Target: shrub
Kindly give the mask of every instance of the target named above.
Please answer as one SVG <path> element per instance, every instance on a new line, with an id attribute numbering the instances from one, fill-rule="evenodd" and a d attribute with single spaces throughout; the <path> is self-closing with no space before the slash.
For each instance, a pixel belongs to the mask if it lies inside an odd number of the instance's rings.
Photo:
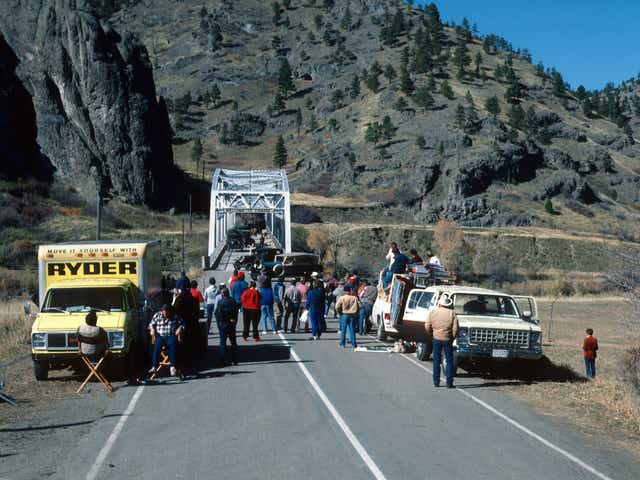
<path id="1" fill-rule="evenodd" d="M 549 292 L 556 296 L 572 296 L 576 294 L 575 286 L 569 281 L 565 279 L 555 281 Z"/>
<path id="2" fill-rule="evenodd" d="M 634 393 L 640 395 L 640 346 L 626 351 L 623 355 L 620 364 L 621 369 L 620 370 L 621 376 L 624 381 L 632 387 Z"/>
<path id="3" fill-rule="evenodd" d="M 307 241 L 309 234 L 308 230 L 306 228 L 297 226 L 291 228 L 291 247 L 293 251 L 305 252 L 309 250 L 308 246 Z"/>

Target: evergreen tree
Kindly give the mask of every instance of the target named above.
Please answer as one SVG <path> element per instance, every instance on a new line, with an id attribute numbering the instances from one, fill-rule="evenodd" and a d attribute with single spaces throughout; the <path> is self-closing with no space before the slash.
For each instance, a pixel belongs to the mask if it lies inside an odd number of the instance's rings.
<path id="1" fill-rule="evenodd" d="M 360 83 L 360 79 L 357 73 L 356 74 L 355 72 L 350 85 L 349 93 L 351 97 L 351 98 L 355 99 L 356 98 L 360 95 L 361 91 Z"/>
<path id="2" fill-rule="evenodd" d="M 559 71 L 554 71 L 552 75 L 552 91 L 555 96 L 562 97 L 565 95 L 566 91 L 564 80 L 562 76 Z"/>
<path id="3" fill-rule="evenodd" d="M 314 24 L 317 31 L 318 31 L 322 28 L 324 21 L 323 23 L 323 19 L 322 15 L 318 14 L 314 16 Z"/>
<path id="4" fill-rule="evenodd" d="M 229 138 L 228 126 L 227 123 L 224 123 L 221 128 L 220 134 L 219 135 L 219 139 L 220 143 L 224 145 L 228 145 L 230 143 Z"/>
<path id="5" fill-rule="evenodd" d="M 466 74 L 465 70 L 467 66 L 471 64 L 472 59 L 469 53 L 469 49 L 464 41 L 458 41 L 454 53 L 453 63 L 458 69 L 457 74 L 458 78 L 463 78 Z"/>
<path id="6" fill-rule="evenodd" d="M 488 112 L 491 116 L 495 118 L 499 115 L 501 110 L 498 98 L 494 94 L 494 96 L 488 98 L 485 103 L 485 107 Z"/>
<path id="7" fill-rule="evenodd" d="M 221 93 L 219 87 L 215 83 L 210 89 L 208 92 L 208 101 L 216 108 L 221 98 Z"/>
<path id="8" fill-rule="evenodd" d="M 421 149 L 425 149 L 426 147 L 426 141 L 424 137 L 425 136 L 420 135 L 416 137 L 416 146 L 417 146 Z"/>
<path id="9" fill-rule="evenodd" d="M 393 124 L 389 116 L 387 114 L 383 119 L 382 124 L 380 128 L 382 137 L 386 140 L 391 140 L 393 137 L 397 128 Z"/>
<path id="10" fill-rule="evenodd" d="M 532 137 L 536 136 L 538 124 L 536 113 L 534 107 L 530 105 L 526 112 L 524 122 L 524 128 L 528 135 Z"/>
<path id="11" fill-rule="evenodd" d="M 382 136 L 381 131 L 380 125 L 376 122 L 369 124 L 365 133 L 365 141 L 376 144 L 379 142 Z"/>
<path id="12" fill-rule="evenodd" d="M 332 92 L 330 99 L 330 103 L 331 102 L 334 108 L 339 108 L 342 106 L 342 102 L 344 98 L 344 94 L 342 90 L 341 89 L 337 89 Z"/>
<path id="13" fill-rule="evenodd" d="M 465 112 L 465 119 L 464 132 L 471 134 L 477 133 L 480 127 L 480 121 L 475 104 L 471 103 L 466 107 Z"/>
<path id="14" fill-rule="evenodd" d="M 442 140 L 439 144 L 438 150 L 438 154 L 441 159 L 444 159 L 445 153 L 445 148 L 444 143 Z"/>
<path id="15" fill-rule="evenodd" d="M 400 72 L 400 88 L 403 93 L 407 94 L 411 94 L 415 87 L 414 83 L 407 69 L 408 68 L 402 68 Z"/>
<path id="16" fill-rule="evenodd" d="M 468 89 L 465 95 L 465 99 L 467 103 L 470 106 L 474 106 L 475 108 L 475 103 L 471 94 L 469 90 Z"/>
<path id="17" fill-rule="evenodd" d="M 478 79 L 481 75 L 481 73 L 482 57 L 481 53 L 478 51 L 475 56 L 475 75 Z"/>
<path id="18" fill-rule="evenodd" d="M 430 73 L 427 77 L 427 83 L 426 85 L 430 92 L 434 92 L 438 89 L 437 88 L 434 76 L 431 74 Z"/>
<path id="19" fill-rule="evenodd" d="M 395 70 L 391 64 L 387 64 L 384 70 L 384 75 L 385 77 L 389 82 L 393 80 L 397 75 Z"/>
<path id="20" fill-rule="evenodd" d="M 194 162 L 196 165 L 196 170 L 199 171 L 200 160 L 201 160 L 203 153 L 203 146 L 201 141 L 200 138 L 196 138 L 194 141 L 191 153 L 191 157 Z"/>
<path id="21" fill-rule="evenodd" d="M 401 52 L 400 63 L 401 68 L 403 68 L 407 69 L 409 65 L 411 57 L 411 52 L 409 48 L 405 46 Z"/>
<path id="22" fill-rule="evenodd" d="M 297 136 L 300 137 L 300 132 L 303 121 L 302 111 L 299 107 L 296 111 L 296 115 L 295 120 L 297 131 Z"/>
<path id="23" fill-rule="evenodd" d="M 526 113 L 520 104 L 513 104 L 510 110 L 507 114 L 509 121 L 510 126 L 514 129 L 522 130 L 524 126 L 525 118 Z"/>
<path id="24" fill-rule="evenodd" d="M 351 29 L 352 21 L 352 14 L 349 6 L 348 5 L 343 16 L 340 23 L 340 27 L 344 30 L 347 31 Z"/>
<path id="25" fill-rule="evenodd" d="M 464 107 L 460 104 L 458 104 L 456 108 L 455 117 L 455 121 L 454 123 L 457 129 L 464 130 L 465 122 L 465 112 Z"/>
<path id="26" fill-rule="evenodd" d="M 432 108 L 435 103 L 434 99 L 426 86 L 422 86 L 417 89 L 416 90 L 412 97 L 412 99 L 416 105 L 422 108 L 426 114 L 426 110 Z"/>
<path id="27" fill-rule="evenodd" d="M 229 138 L 230 142 L 234 143 L 237 145 L 241 145 L 244 139 L 243 138 L 241 125 L 238 117 L 234 116 L 231 121 L 231 124 L 229 132 Z"/>
<path id="28" fill-rule="evenodd" d="M 507 102 L 513 104 L 519 103 L 520 99 L 523 95 L 522 89 L 519 82 L 515 82 L 509 84 L 505 92 L 504 97 Z"/>
<path id="29" fill-rule="evenodd" d="M 317 130 L 319 126 L 317 122 L 317 120 L 314 113 L 312 113 L 310 117 L 309 124 L 309 129 L 312 131 Z"/>
<path id="30" fill-rule="evenodd" d="M 455 98 L 455 96 L 453 90 L 446 79 L 441 83 L 440 92 L 440 93 L 448 99 L 451 100 Z"/>
<path id="31" fill-rule="evenodd" d="M 284 8 L 284 9 L 289 10 L 291 9 L 291 0 L 283 0 L 282 4 Z"/>
<path id="32" fill-rule="evenodd" d="M 380 83 L 378 77 L 372 73 L 368 73 L 365 69 L 363 72 L 363 77 L 365 84 L 369 90 L 376 94 L 380 87 Z"/>
<path id="33" fill-rule="evenodd" d="M 623 131 L 632 144 L 633 142 L 634 144 L 634 134 L 629 122 L 628 121 L 624 124 L 623 129 Z"/>
<path id="34" fill-rule="evenodd" d="M 335 0 L 323 0 L 323 8 L 328 11 L 332 9 L 335 5 Z"/>
<path id="35" fill-rule="evenodd" d="M 280 4 L 276 1 L 271 4 L 273 12 L 272 23 L 276 26 L 280 24 L 281 20 L 282 13 L 283 11 Z"/>
<path id="36" fill-rule="evenodd" d="M 273 112 L 277 113 L 278 114 L 282 112 L 286 107 L 286 105 L 284 97 L 280 90 L 278 91 L 277 91 L 273 101 L 272 108 Z"/>
<path id="37" fill-rule="evenodd" d="M 547 214 L 553 215 L 557 212 L 555 212 L 551 198 L 547 198 L 544 204 L 544 208 Z"/>
<path id="38" fill-rule="evenodd" d="M 276 144 L 274 158 L 273 163 L 274 167 L 279 168 L 284 168 L 287 163 L 288 155 L 285 143 L 283 137 L 279 136 Z"/>
<path id="39" fill-rule="evenodd" d="M 378 77 L 383 73 L 383 69 L 377 61 L 374 61 L 372 65 L 371 66 L 370 71 L 371 75 Z"/>
<path id="40" fill-rule="evenodd" d="M 292 73 L 291 67 L 287 59 L 284 56 L 281 60 L 278 77 L 278 82 L 279 88 L 285 98 L 291 92 L 295 91 L 295 86 L 293 82 Z"/>
<path id="41" fill-rule="evenodd" d="M 408 105 L 407 101 L 404 97 L 400 96 L 396 102 L 394 106 L 394 107 L 397 111 L 402 112 L 407 109 Z"/>

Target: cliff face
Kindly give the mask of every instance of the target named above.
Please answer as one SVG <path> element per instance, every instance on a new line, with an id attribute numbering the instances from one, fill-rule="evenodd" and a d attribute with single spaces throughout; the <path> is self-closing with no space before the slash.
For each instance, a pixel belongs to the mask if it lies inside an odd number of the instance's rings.
<path id="1" fill-rule="evenodd" d="M 152 71 L 145 48 L 129 33 L 121 36 L 91 13 L 89 6 L 83 0 L 3 0 L 3 9 L 12 13 L 0 16 L 0 31 L 19 62 L 15 74 L 32 97 L 37 129 L 37 143 L 56 168 L 56 175 L 73 183 L 83 195 L 93 197 L 98 186 L 107 194 L 119 197 L 128 203 L 162 205 L 162 196 L 174 171 L 168 117 L 162 101 L 157 101 Z"/>

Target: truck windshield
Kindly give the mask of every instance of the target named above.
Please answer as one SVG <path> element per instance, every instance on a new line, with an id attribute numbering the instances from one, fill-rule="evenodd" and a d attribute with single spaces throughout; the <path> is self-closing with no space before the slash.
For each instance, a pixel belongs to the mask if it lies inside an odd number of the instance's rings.
<path id="1" fill-rule="evenodd" d="M 83 288 L 64 288 L 50 289 L 47 294 L 42 310 L 43 312 L 52 311 L 63 311 L 71 313 L 92 310 L 112 312 L 120 312 L 126 310 L 125 291 L 121 288 L 115 287 L 101 288 L 81 287 Z"/>
<path id="2" fill-rule="evenodd" d="M 457 314 L 462 315 L 495 316 L 519 317 L 517 308 L 513 299 L 509 297 L 488 295 L 470 294 L 456 294 L 454 301 L 454 309 Z"/>

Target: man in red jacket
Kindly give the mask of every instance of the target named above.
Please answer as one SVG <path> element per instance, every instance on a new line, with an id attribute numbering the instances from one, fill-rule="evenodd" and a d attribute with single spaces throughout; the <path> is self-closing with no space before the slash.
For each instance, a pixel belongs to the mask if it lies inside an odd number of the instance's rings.
<path id="1" fill-rule="evenodd" d="M 597 339 L 593 335 L 593 329 L 587 327 L 586 332 L 586 336 L 583 343 L 583 354 L 585 362 L 586 372 L 586 376 L 591 379 L 595 378 L 596 374 L 596 369 L 595 362 L 597 355 L 598 343 Z"/>
<path id="2" fill-rule="evenodd" d="M 243 311 L 243 339 L 247 341 L 249 334 L 249 328 L 252 326 L 254 342 L 261 342 L 258 332 L 258 325 L 260 318 L 260 294 L 256 287 L 256 282 L 252 281 L 247 289 L 242 294 L 240 299 Z"/>

